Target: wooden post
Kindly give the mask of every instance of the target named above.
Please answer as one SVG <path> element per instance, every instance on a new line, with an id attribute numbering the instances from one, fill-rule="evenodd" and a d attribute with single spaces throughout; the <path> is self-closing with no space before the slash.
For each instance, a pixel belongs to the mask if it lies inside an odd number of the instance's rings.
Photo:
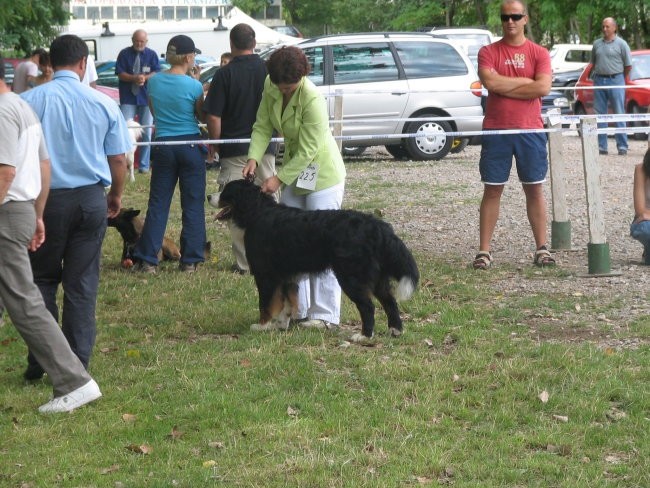
<path id="1" fill-rule="evenodd" d="M 333 125 L 333 135 L 337 137 L 342 135 L 342 131 L 343 107 L 343 96 L 341 90 L 335 90 L 334 113 L 334 118 L 336 122 Z M 342 151 L 343 142 L 340 138 L 336 140 L 339 151 Z"/>
<path id="2" fill-rule="evenodd" d="M 581 128 L 582 150 L 589 232 L 588 255 L 589 275 L 609 275 L 611 270 L 609 246 L 606 240 L 603 206 L 600 183 L 600 166 L 598 158 L 597 129 L 597 118 L 593 116 L 582 118 L 580 126 Z"/>
<path id="3" fill-rule="evenodd" d="M 559 132 L 550 132 L 548 135 L 550 175 L 551 187 L 552 209 L 551 245 L 552 249 L 571 249 L 571 222 L 569 222 L 566 195 L 565 162 L 563 156 L 562 134 Z M 550 124 L 551 128 L 557 128 L 561 127 L 561 121 Z"/>

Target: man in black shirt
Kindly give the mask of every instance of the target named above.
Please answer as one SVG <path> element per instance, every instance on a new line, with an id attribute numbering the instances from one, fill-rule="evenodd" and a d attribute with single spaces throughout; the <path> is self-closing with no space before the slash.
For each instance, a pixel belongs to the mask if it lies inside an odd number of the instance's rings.
<path id="1" fill-rule="evenodd" d="M 210 139 L 247 139 L 251 137 L 252 129 L 260 102 L 267 73 L 263 60 L 253 52 L 256 45 L 255 32 L 248 24 L 241 23 L 233 27 L 230 32 L 230 44 L 233 57 L 231 61 L 216 72 L 210 86 L 203 107 L 206 117 Z M 214 145 L 211 150 L 218 153 L 221 167 L 217 182 L 222 190 L 224 185 L 230 181 L 243 178 L 242 171 L 247 162 L 249 143 L 225 143 L 220 145 Z M 229 221 L 233 250 L 236 260 L 232 270 L 244 274 L 249 270 L 244 248 L 243 231 Z M 264 180 L 276 174 L 275 167 L 275 146 L 271 143 L 256 172 L 256 183 L 261 185 Z"/>

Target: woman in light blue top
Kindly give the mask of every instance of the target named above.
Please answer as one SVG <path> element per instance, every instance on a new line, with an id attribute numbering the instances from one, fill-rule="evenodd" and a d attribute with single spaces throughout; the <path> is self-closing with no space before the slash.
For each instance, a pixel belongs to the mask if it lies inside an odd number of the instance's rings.
<path id="1" fill-rule="evenodd" d="M 155 272 L 169 214 L 169 209 L 177 181 L 180 188 L 182 218 L 180 271 L 195 272 L 198 263 L 203 262 L 206 237 L 204 205 L 206 185 L 206 168 L 204 158 L 197 144 L 154 145 L 152 149 L 152 169 L 148 207 L 143 231 L 134 252 L 136 260 L 135 271 Z M 169 40 L 166 57 L 171 69 L 155 74 L 148 82 L 149 105 L 154 116 L 156 136 L 155 142 L 197 140 L 200 134 L 197 121 L 202 115 L 203 91 L 202 86 L 194 69 L 196 49 L 192 39 L 184 35 L 178 35 Z"/>

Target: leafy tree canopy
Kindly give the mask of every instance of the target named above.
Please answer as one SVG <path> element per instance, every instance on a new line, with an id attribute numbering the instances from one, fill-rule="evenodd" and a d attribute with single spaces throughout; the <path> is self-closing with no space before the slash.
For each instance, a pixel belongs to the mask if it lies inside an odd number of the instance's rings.
<path id="1" fill-rule="evenodd" d="M 16 55 L 26 54 L 38 47 L 48 47 L 52 40 L 57 34 L 56 26 L 65 24 L 68 19 L 68 12 L 63 0 L 0 0 L 0 48 L 4 51 L 13 50 Z"/>

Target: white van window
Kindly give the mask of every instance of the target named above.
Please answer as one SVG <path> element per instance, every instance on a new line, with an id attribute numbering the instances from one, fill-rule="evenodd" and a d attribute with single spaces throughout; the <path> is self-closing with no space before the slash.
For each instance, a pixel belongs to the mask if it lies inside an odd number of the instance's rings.
<path id="1" fill-rule="evenodd" d="M 401 42 L 397 41 L 395 45 L 405 72 L 408 79 L 431 77 L 463 76 L 467 74 L 468 70 L 466 65 L 462 58 L 454 47 L 445 43 L 419 42 Z"/>
<path id="2" fill-rule="evenodd" d="M 334 84 L 362 83 L 397 80 L 399 76 L 398 68 L 388 43 L 369 43 L 367 44 L 354 44 L 343 46 L 333 46 L 334 78 Z"/>
<path id="3" fill-rule="evenodd" d="M 308 77 L 316 86 L 322 86 L 324 83 L 324 56 L 322 47 L 316 47 L 312 48 L 303 49 L 311 67 L 311 71 Z"/>

